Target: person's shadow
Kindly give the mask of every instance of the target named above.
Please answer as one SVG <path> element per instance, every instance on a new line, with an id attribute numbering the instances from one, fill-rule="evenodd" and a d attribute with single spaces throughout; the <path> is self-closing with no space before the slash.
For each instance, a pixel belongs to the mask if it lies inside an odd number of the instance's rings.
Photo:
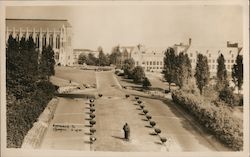
<path id="1" fill-rule="evenodd" d="M 122 140 L 126 140 L 125 139 L 124 137 L 115 136 L 111 136 L 114 138 Z"/>

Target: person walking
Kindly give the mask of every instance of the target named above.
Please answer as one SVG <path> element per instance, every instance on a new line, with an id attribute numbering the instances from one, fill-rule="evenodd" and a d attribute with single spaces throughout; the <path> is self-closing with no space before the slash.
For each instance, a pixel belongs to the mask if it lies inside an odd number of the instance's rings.
<path id="1" fill-rule="evenodd" d="M 124 136 L 125 140 L 129 140 L 130 134 L 130 128 L 128 124 L 126 122 L 125 125 L 123 127 L 124 132 Z"/>

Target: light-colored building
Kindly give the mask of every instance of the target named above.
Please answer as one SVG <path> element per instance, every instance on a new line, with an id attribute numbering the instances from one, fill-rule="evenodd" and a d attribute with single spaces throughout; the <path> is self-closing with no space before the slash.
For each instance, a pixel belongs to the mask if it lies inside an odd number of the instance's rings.
<path id="1" fill-rule="evenodd" d="M 73 49 L 73 65 L 78 65 L 78 61 L 80 54 L 82 54 L 89 55 L 87 54 L 91 53 L 96 57 L 100 56 L 99 55 L 99 52 L 97 50 L 83 49 Z"/>
<path id="2" fill-rule="evenodd" d="M 192 69 L 195 69 L 197 61 L 197 54 L 200 53 L 206 56 L 207 56 L 209 68 L 210 69 L 211 77 L 215 75 L 217 71 L 217 59 L 221 53 L 222 54 L 223 54 L 227 71 L 231 72 L 231 70 L 238 54 L 239 53 L 241 52 L 242 48 L 236 43 L 231 44 L 230 42 L 225 43 L 225 47 L 200 47 L 192 45 L 192 40 L 190 37 L 187 43 L 174 44 L 172 47 L 175 51 L 177 55 L 182 52 L 188 54 L 190 61 L 191 61 Z M 122 57 L 124 59 L 129 58 L 133 58 L 136 66 L 142 66 L 145 71 L 158 72 L 162 72 L 164 66 L 164 62 L 165 52 L 168 48 L 147 48 L 143 45 L 139 44 L 139 45 L 132 47 L 121 47 Z"/>
<path id="3" fill-rule="evenodd" d="M 20 41 L 22 37 L 25 37 L 26 39 L 30 36 L 32 36 L 36 45 L 37 51 L 38 49 L 41 54 L 42 50 L 42 47 L 50 45 L 53 49 L 55 54 L 54 57 L 57 65 L 69 66 L 73 65 L 73 51 L 71 43 L 72 35 L 72 28 L 68 21 L 67 20 L 43 19 L 6 19 L 6 43 L 10 34 L 11 35 L 19 41 Z"/>
<path id="4" fill-rule="evenodd" d="M 191 46 L 186 53 L 188 54 L 193 70 L 196 66 L 197 62 L 197 55 L 198 53 L 202 54 L 206 56 L 208 60 L 209 69 L 210 69 L 211 76 L 215 76 L 217 71 L 217 60 L 221 53 L 222 54 L 223 54 L 225 61 L 225 65 L 228 72 L 231 72 L 231 70 L 233 66 L 234 63 L 235 65 L 236 58 L 239 52 L 239 55 L 242 49 L 241 47 L 231 46 L 228 43 L 227 45 L 225 44 L 227 46 L 223 47 L 195 47 Z"/>
<path id="5" fill-rule="evenodd" d="M 131 58 L 133 58 L 136 66 L 142 66 L 142 67 L 145 71 L 158 72 L 162 72 L 164 65 L 164 61 L 163 63 L 164 57 L 164 49 L 158 49 L 158 50 L 155 48 L 146 48 L 146 47 L 142 45 L 137 45 L 131 54 Z"/>

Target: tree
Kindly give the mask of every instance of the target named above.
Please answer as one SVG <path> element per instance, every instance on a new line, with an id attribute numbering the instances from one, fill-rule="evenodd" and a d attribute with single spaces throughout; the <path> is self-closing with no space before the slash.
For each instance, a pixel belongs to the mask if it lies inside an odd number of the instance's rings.
<path id="1" fill-rule="evenodd" d="M 150 88 L 151 84 L 151 83 L 147 77 L 146 76 L 143 80 L 142 85 L 143 83 L 143 88 L 148 89 L 149 86 Z"/>
<path id="2" fill-rule="evenodd" d="M 95 57 L 93 53 L 89 53 L 87 57 L 87 63 L 85 64 L 90 65 L 97 65 L 98 61 L 99 60 Z"/>
<path id="3" fill-rule="evenodd" d="M 122 68 L 124 71 L 124 75 L 131 79 L 133 78 L 133 69 L 135 65 L 135 60 L 134 62 L 133 58 L 129 58 L 129 59 L 124 60 L 124 64 L 123 64 Z"/>
<path id="4" fill-rule="evenodd" d="M 181 88 L 185 85 L 189 84 L 188 83 L 188 79 L 191 78 L 192 74 L 191 69 L 191 63 L 187 54 L 184 54 L 182 51 L 176 58 L 176 63 L 175 78 L 176 78 L 175 81 L 176 85 L 177 85 Z"/>
<path id="5" fill-rule="evenodd" d="M 217 66 L 217 87 L 219 90 L 219 91 L 229 84 L 227 80 L 227 72 L 225 64 L 225 60 L 223 54 L 222 54 L 218 57 L 217 61 L 218 65 Z"/>
<path id="6" fill-rule="evenodd" d="M 236 58 L 236 62 L 233 66 L 232 71 L 232 75 L 233 81 L 235 85 L 235 88 L 237 85 L 238 89 L 238 94 L 240 94 L 240 90 L 242 89 L 243 81 L 243 56 L 238 54 Z"/>
<path id="7" fill-rule="evenodd" d="M 108 66 L 109 64 L 108 58 L 103 52 L 103 51 L 102 47 L 98 47 L 99 56 L 98 57 L 98 65 L 101 66 Z"/>
<path id="8" fill-rule="evenodd" d="M 84 64 L 85 63 L 86 64 L 87 63 L 87 59 L 88 59 L 86 55 L 83 53 L 82 52 L 79 56 L 78 60 L 78 64 Z"/>
<path id="9" fill-rule="evenodd" d="M 54 53 L 54 52 L 51 46 L 47 46 L 49 47 L 43 47 L 41 60 L 40 67 L 40 73 L 43 79 L 47 79 L 48 81 L 49 77 L 50 76 L 55 74 L 54 64 L 55 66 Z"/>
<path id="10" fill-rule="evenodd" d="M 145 79 L 145 74 L 143 68 L 140 66 L 136 66 L 133 70 L 133 81 L 137 83 L 141 83 L 143 80 L 144 77 Z"/>
<path id="11" fill-rule="evenodd" d="M 112 51 L 109 57 L 111 65 L 112 64 L 118 66 L 120 64 L 121 60 L 121 55 L 122 55 L 120 51 L 120 47 L 119 46 L 115 46 L 112 50 Z"/>
<path id="12" fill-rule="evenodd" d="M 164 62 L 164 67 L 163 74 L 164 72 L 164 77 L 169 84 L 169 92 L 171 89 L 171 83 L 174 83 L 175 81 L 176 62 L 176 58 L 175 51 L 174 49 L 170 47 L 170 49 L 169 47 L 165 53 Z"/>
<path id="13" fill-rule="evenodd" d="M 197 62 L 195 70 L 196 71 L 195 76 L 197 85 L 200 91 L 200 94 L 202 94 L 203 87 L 207 85 L 209 82 L 209 76 L 210 76 L 208 63 L 207 58 L 207 57 L 201 54 L 198 54 L 197 57 Z"/>

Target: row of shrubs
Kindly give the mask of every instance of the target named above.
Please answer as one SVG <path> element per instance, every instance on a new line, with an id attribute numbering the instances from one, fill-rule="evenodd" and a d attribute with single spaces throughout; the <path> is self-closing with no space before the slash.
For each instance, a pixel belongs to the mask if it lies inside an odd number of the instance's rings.
<path id="1" fill-rule="evenodd" d="M 242 120 L 235 118 L 237 117 L 232 117 L 231 113 L 228 108 L 223 105 L 218 105 L 219 102 L 210 102 L 206 101 L 202 98 L 196 95 L 187 93 L 180 90 L 175 90 L 177 91 L 172 92 L 172 98 L 174 102 L 180 105 L 184 108 L 191 114 L 195 117 L 197 121 L 211 132 L 212 134 L 226 145 L 230 147 L 234 150 L 239 151 L 243 150 L 243 127 Z"/>
<path id="2" fill-rule="evenodd" d="M 10 148 L 20 148 L 22 144 L 24 138 L 27 133 L 31 128 L 39 116 L 43 111 L 47 105 L 48 102 L 52 99 L 54 91 L 55 91 L 57 87 L 56 87 L 49 82 L 45 81 L 43 82 L 37 82 L 35 86 L 34 85 L 35 89 L 34 91 L 29 93 L 29 96 L 21 98 L 17 98 L 12 91 L 7 91 L 7 117 L 6 115 L 7 121 L 7 147 Z"/>

